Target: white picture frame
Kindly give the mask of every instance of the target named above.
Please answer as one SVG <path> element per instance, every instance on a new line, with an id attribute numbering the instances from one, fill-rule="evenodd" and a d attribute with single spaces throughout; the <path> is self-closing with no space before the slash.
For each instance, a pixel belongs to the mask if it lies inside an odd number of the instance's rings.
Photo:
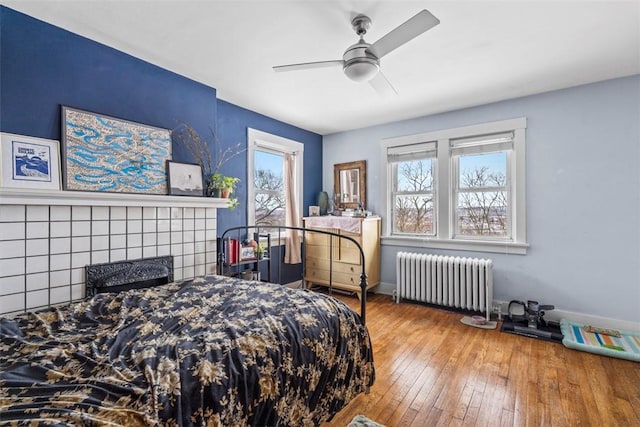
<path id="1" fill-rule="evenodd" d="M 9 188 L 25 188 L 55 190 L 61 190 L 60 149 L 59 141 L 9 133 L 0 133 L 0 140 L 0 187 Z"/>
<path id="2" fill-rule="evenodd" d="M 320 208 L 321 207 L 312 205 L 310 206 L 309 207 L 309 216 L 319 216 L 320 214 Z"/>

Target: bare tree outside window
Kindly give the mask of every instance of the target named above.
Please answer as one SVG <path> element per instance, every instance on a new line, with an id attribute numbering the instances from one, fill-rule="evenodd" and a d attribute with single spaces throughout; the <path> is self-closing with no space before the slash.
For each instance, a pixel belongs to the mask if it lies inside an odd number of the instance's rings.
<path id="1" fill-rule="evenodd" d="M 254 150 L 254 171 L 253 176 L 254 180 L 255 208 L 255 224 L 267 227 L 271 226 L 285 225 L 286 204 L 284 182 L 284 155 L 268 151 Z"/>
<path id="2" fill-rule="evenodd" d="M 500 170 L 502 166 L 497 168 L 481 165 L 476 165 L 473 169 L 461 167 L 457 206 L 457 234 L 471 236 L 504 237 L 508 235 L 508 196 L 506 175 Z M 503 157 L 506 166 L 506 158 L 503 153 L 495 153 L 494 157 Z M 482 157 L 480 156 L 467 156 L 471 157 Z"/>
<path id="3" fill-rule="evenodd" d="M 393 217 L 394 232 L 405 233 L 434 234 L 433 197 L 433 164 L 431 159 L 423 159 L 396 163 L 396 190 L 394 194 L 394 204 Z"/>
<path id="4" fill-rule="evenodd" d="M 269 226 L 272 225 L 284 225 L 285 217 L 285 208 L 284 185 L 282 175 L 276 175 L 272 170 L 257 169 L 254 174 L 254 180 L 256 200 L 256 224 Z"/>

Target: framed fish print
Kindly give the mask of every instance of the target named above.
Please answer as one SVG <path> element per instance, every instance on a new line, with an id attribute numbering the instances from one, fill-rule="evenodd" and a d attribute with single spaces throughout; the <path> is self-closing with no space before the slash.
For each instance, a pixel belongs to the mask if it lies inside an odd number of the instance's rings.
<path id="1" fill-rule="evenodd" d="M 168 194 L 166 166 L 166 161 L 171 159 L 172 145 L 170 130 L 155 127 L 108 116 L 62 106 L 63 174 L 63 186 L 65 190 L 158 194 Z"/>
<path id="2" fill-rule="evenodd" d="M 1 133 L 0 163 L 1 167 L 0 180 L 0 186 L 8 188 L 27 188 L 60 190 L 60 157 L 58 141 L 53 140 L 7 133 Z"/>

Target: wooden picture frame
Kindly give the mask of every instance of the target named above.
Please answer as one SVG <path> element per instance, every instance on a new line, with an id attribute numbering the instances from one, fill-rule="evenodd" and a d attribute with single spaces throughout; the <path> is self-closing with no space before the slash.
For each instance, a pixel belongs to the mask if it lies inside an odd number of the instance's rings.
<path id="1" fill-rule="evenodd" d="M 63 178 L 64 189 L 82 191 L 157 194 L 167 194 L 167 179 L 165 162 L 171 159 L 172 151 L 171 131 L 105 115 L 62 106 Z"/>
<path id="2" fill-rule="evenodd" d="M 173 195 L 202 197 L 204 194 L 204 185 L 202 168 L 199 164 L 191 163 L 184 163 L 168 160 L 166 163 L 168 182 L 168 194 Z"/>
<path id="3" fill-rule="evenodd" d="M 27 188 L 49 190 L 60 190 L 61 186 L 60 173 L 60 161 L 59 142 L 54 140 L 8 133 L 1 133 L 0 162 L 1 167 L 0 180 L 0 187 L 13 188 Z"/>
<path id="4" fill-rule="evenodd" d="M 360 160 L 351 162 L 334 164 L 334 193 L 336 209 L 350 208 L 355 209 L 361 205 L 366 210 L 366 200 L 367 196 L 366 181 L 366 160 Z M 349 194 L 345 194 L 344 188 L 349 187 Z M 349 178 L 349 183 L 345 182 L 345 178 Z"/>

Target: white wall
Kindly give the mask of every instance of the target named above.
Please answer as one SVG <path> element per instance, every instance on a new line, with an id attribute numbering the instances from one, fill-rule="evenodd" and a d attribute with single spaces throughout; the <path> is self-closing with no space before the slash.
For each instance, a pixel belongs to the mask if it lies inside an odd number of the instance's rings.
<path id="1" fill-rule="evenodd" d="M 368 208 L 380 214 L 382 193 L 381 168 L 379 141 L 384 138 L 432 131 L 519 117 L 527 117 L 527 231 L 530 247 L 527 255 L 515 255 L 431 250 L 426 252 L 489 258 L 494 259 L 494 298 L 498 300 L 534 299 L 546 304 L 554 304 L 558 310 L 620 320 L 627 324 L 640 325 L 640 75 L 628 77 L 394 123 L 325 136 L 323 152 L 323 188 L 333 188 L 333 163 L 366 159 L 367 163 Z M 409 248 L 382 246 L 382 282 L 395 283 L 395 253 Z"/>

